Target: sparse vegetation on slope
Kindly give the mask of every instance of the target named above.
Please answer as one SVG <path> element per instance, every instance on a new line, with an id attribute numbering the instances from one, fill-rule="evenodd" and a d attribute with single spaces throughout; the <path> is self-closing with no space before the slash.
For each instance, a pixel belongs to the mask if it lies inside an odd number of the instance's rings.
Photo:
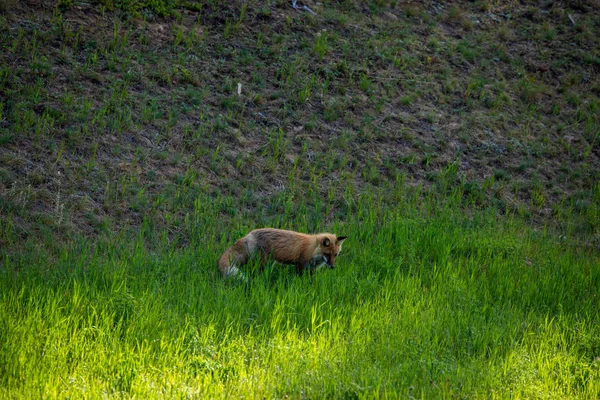
<path id="1" fill-rule="evenodd" d="M 272 219 L 286 203 L 298 208 L 321 201 L 344 216 L 346 198 L 377 189 L 390 190 L 399 182 L 447 195 L 453 189 L 460 190 L 466 208 L 493 206 L 500 212 L 514 212 L 544 220 L 570 220 L 593 244 L 598 245 L 599 163 L 599 21 L 598 10 L 582 1 L 523 5 L 489 2 L 403 4 L 346 2 L 313 5 L 318 15 L 293 10 L 288 1 L 179 3 L 158 1 L 139 3 L 62 1 L 54 8 L 41 8 L 33 2 L 20 2 L 0 17 L 2 69 L 1 73 L 0 176 L 2 226 L 21 238 L 45 228 L 52 236 L 74 230 L 94 235 L 143 224 L 146 219 L 175 233 L 199 193 L 211 193 L 221 206 L 224 222 L 238 214 Z"/>

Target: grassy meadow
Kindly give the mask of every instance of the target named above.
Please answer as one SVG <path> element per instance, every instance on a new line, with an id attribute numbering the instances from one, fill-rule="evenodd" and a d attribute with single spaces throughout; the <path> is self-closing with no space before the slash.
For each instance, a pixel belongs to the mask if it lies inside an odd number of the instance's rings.
<path id="1" fill-rule="evenodd" d="M 453 206 L 419 205 L 407 198 L 394 209 L 378 208 L 376 199 L 365 199 L 347 220 L 327 228 L 350 235 L 335 269 L 298 278 L 291 267 L 274 266 L 245 284 L 225 282 L 217 276 L 215 263 L 226 242 L 217 244 L 215 211 L 209 207 L 191 214 L 188 228 L 199 232 L 185 249 L 171 244 L 166 237 L 150 252 L 141 238 L 128 241 L 119 236 L 98 245 L 82 240 L 50 257 L 36 248 L 9 262 L 0 276 L 0 398 L 56 397 L 61 398 L 96 398 L 110 396 L 145 398 L 397 398 L 467 397 L 486 398 L 597 398 L 600 394 L 599 254 L 589 255 L 568 239 L 533 229 L 511 217 L 498 218 L 494 212 L 456 213 Z M 285 215 L 283 227 L 297 223 Z M 251 221 L 240 221 L 239 232 Z"/>
<path id="2" fill-rule="evenodd" d="M 503 2 L 491 1 L 401 2 L 383 0 L 303 2 L 315 12 L 291 8 L 292 1 L 75 0 L 35 1 L 0 0 L 0 399 L 61 398 L 309 398 L 573 398 L 600 398 L 600 34 L 600 11 L 593 1 Z M 216 260 L 229 245 L 252 229 L 268 226 L 307 232 L 327 231 L 349 236 L 334 269 L 299 278 L 292 267 L 270 264 L 262 274 L 249 265 L 249 282 L 224 281 L 217 273 Z"/>

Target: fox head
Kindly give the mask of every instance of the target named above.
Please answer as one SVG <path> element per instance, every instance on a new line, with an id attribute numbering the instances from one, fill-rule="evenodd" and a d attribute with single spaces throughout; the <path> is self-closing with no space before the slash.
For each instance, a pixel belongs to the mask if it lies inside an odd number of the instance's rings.
<path id="1" fill-rule="evenodd" d="M 347 237 L 345 236 L 337 236 L 333 234 L 323 234 L 318 238 L 321 254 L 324 258 L 325 263 L 329 266 L 329 268 L 333 269 L 335 265 L 335 260 L 341 251 L 343 242 Z"/>

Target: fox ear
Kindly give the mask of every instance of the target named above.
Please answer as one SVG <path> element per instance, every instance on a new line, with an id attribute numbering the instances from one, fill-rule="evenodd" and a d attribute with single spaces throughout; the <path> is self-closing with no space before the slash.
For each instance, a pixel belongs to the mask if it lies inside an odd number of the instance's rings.
<path id="1" fill-rule="evenodd" d="M 337 243 L 341 243 L 348 238 L 346 237 L 348 236 L 340 236 L 338 237 L 337 238 Z"/>
<path id="2" fill-rule="evenodd" d="M 322 246 L 326 247 L 330 246 L 330 239 L 328 238 L 324 238 L 321 243 L 322 245 Z"/>

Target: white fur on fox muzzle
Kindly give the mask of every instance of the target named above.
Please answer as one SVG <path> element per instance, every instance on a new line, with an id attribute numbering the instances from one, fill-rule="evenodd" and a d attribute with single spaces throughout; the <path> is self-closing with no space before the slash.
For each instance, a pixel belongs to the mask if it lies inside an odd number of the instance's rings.
<path id="1" fill-rule="evenodd" d="M 322 267 L 326 267 L 330 269 L 331 269 L 335 268 L 330 264 L 329 263 L 326 256 L 322 256 L 321 268 Z"/>
<path id="2" fill-rule="evenodd" d="M 323 256 L 323 261 L 325 266 L 326 266 L 330 269 L 334 269 L 334 266 L 330 264 L 325 256 Z"/>
<path id="3" fill-rule="evenodd" d="M 321 262 L 317 263 L 317 268 L 315 269 L 320 269 L 326 266 L 329 267 L 331 266 L 329 264 L 326 257 L 324 256 L 322 256 Z"/>

